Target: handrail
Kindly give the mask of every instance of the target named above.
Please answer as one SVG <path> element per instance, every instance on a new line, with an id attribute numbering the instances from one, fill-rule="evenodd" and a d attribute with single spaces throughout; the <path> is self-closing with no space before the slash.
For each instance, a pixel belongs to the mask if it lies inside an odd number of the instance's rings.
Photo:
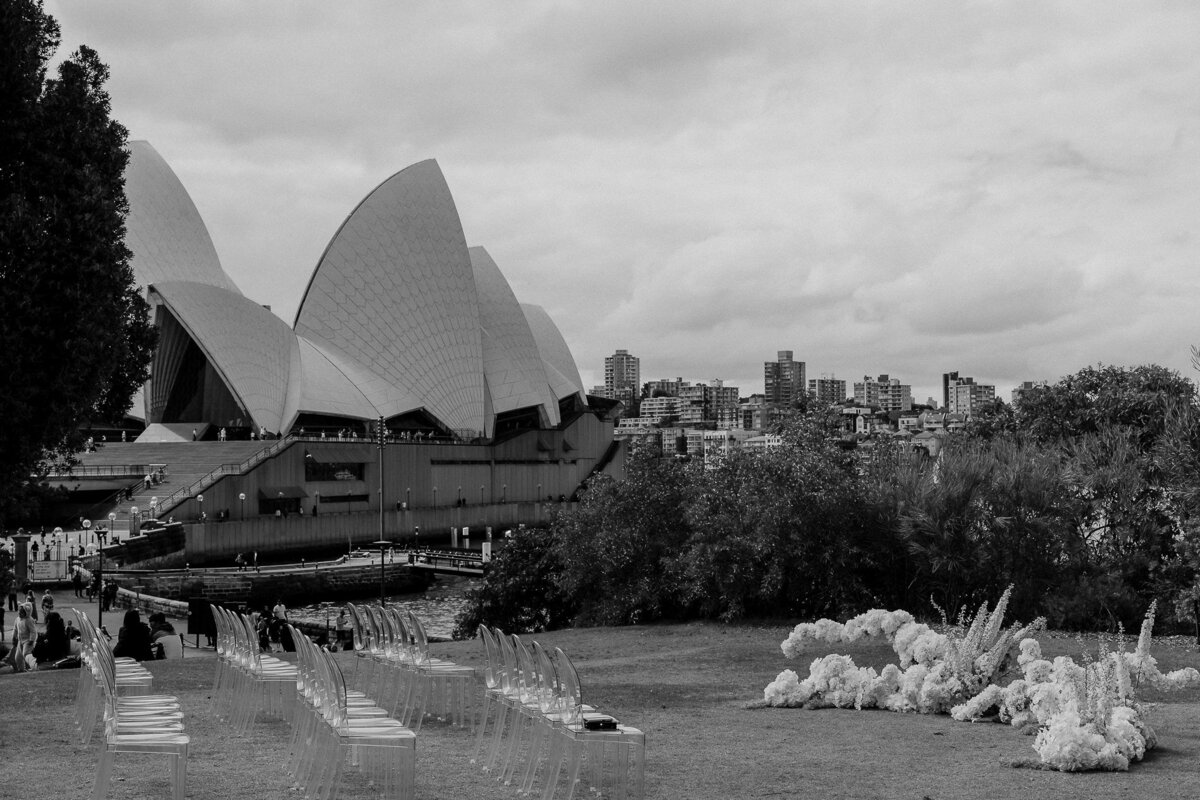
<path id="1" fill-rule="evenodd" d="M 223 476 L 243 474 L 255 465 L 277 454 L 299 438 L 290 434 L 275 441 L 269 446 L 257 452 L 238 464 L 224 464 L 188 485 L 177 490 L 160 501 L 157 506 L 160 514 L 172 508 L 186 498 L 189 498 L 209 487 Z"/>
<path id="2" fill-rule="evenodd" d="M 96 477 L 100 476 L 109 477 L 119 476 L 123 477 L 130 476 L 140 477 L 153 472 L 160 468 L 165 468 L 167 464 L 155 464 L 120 464 L 98 465 L 77 465 L 64 470 L 54 469 L 47 474 L 46 478 L 69 478 Z"/>

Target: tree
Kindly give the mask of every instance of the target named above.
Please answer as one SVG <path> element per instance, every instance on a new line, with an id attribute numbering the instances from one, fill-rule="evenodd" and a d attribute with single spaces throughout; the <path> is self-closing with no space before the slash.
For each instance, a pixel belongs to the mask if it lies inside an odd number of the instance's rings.
<path id="1" fill-rule="evenodd" d="M 1180 405 L 1189 405 L 1195 401 L 1195 388 L 1191 381 L 1160 365 L 1144 365 L 1132 368 L 1101 366 L 1086 368 L 1063 378 L 1055 384 L 1023 391 L 1016 403 L 1016 422 L 1019 430 L 1030 433 L 1041 442 L 1061 441 L 1119 426 L 1137 430 L 1144 448 L 1151 446 L 1164 429 L 1170 410 Z"/>
<path id="2" fill-rule="evenodd" d="M 694 465 L 671 457 L 661 458 L 649 447 L 636 447 L 626 461 L 624 480 L 618 481 L 602 474 L 591 480 L 581 496 L 578 510 L 560 515 L 552 526 L 556 536 L 555 546 L 562 566 L 560 586 L 563 592 L 578 604 L 580 624 L 633 624 L 678 616 L 683 587 L 670 563 L 691 532 L 684 513 L 697 469 Z"/>
<path id="3" fill-rule="evenodd" d="M 686 514 L 693 532 L 678 556 L 679 571 L 686 577 L 687 597 L 696 614 L 729 620 L 752 615 L 833 616 L 856 610 L 874 599 L 872 575 L 886 548 L 876 546 L 872 527 L 866 524 L 871 506 L 863 497 L 861 457 L 840 447 L 830 433 L 830 416 L 820 411 L 781 419 L 782 445 L 760 453 L 733 453 L 705 471 Z"/>
<path id="4" fill-rule="evenodd" d="M 576 614 L 576 603 L 561 591 L 558 584 L 562 567 L 554 547 L 555 536 L 547 528 L 520 529 L 498 552 L 480 585 L 468 593 L 466 608 L 458 615 L 453 636 L 457 639 L 471 639 L 481 624 L 497 627 L 508 633 L 531 633 L 569 626 Z"/>
<path id="5" fill-rule="evenodd" d="M 59 45 L 59 25 L 42 10 L 41 0 L 10 0 L 0 6 L 0 148 L 0 352 L 0 453 L 0 519 L 22 498 L 34 473 L 44 472 L 49 461 L 67 459 L 82 447 L 81 423 L 91 419 L 116 420 L 127 410 L 135 390 L 146 380 L 155 339 L 146 304 L 135 285 L 124 237 L 128 209 L 123 178 L 128 159 L 126 129 L 110 117 L 110 100 L 103 87 L 109 72 L 94 50 L 84 46 L 58 67 L 56 78 L 46 79 L 47 62 Z"/>

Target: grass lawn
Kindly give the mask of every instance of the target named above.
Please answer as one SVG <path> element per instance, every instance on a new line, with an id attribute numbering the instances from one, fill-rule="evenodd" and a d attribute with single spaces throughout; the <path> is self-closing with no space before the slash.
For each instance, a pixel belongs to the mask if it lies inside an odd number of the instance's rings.
<path id="1" fill-rule="evenodd" d="M 1200 797 L 1200 691 L 1150 698 L 1160 703 L 1151 716 L 1160 746 L 1127 773 L 1067 774 L 1008 766 L 1015 761 L 1036 759 L 1031 739 L 1004 725 L 877 711 L 746 709 L 781 669 L 792 668 L 804 677 L 810 659 L 789 662 L 778 649 L 789 628 L 691 624 L 552 632 L 536 637 L 545 645 L 562 647 L 577 663 L 588 703 L 644 730 L 647 736 L 647 798 L 702 800 L 733 798 L 901 798 L 942 800 L 1040 797 L 1073 799 Z M 0 796 L 31 800 L 80 800 L 90 796 L 99 745 L 80 746 L 71 721 L 76 671 L 13 675 L 6 668 L 0 675 Z M 285 722 L 260 720 L 245 739 L 234 738 L 210 710 L 210 690 L 215 661 L 212 652 L 189 650 L 183 660 L 150 663 L 157 692 L 179 696 L 193 744 L 188 767 L 190 798 L 296 800 L 280 767 L 289 730 Z M 500 786 L 468 763 L 474 741 L 466 731 L 428 723 L 421 731 L 418 747 L 417 797 L 426 800 L 517 797 L 515 787 Z M 112 798 L 161 798 L 170 793 L 165 759 L 120 755 L 115 766 Z M 1163 670 L 1200 665 L 1196 646 L 1174 641 L 1157 643 L 1153 651 Z M 483 660 L 479 642 L 433 644 L 435 655 L 478 666 Z M 895 659 L 891 649 L 880 643 L 835 648 L 877 668 Z M 1042 636 L 1046 657 L 1069 653 L 1078 659 L 1085 645 L 1072 638 Z M 366 789 L 351 779 L 342 797 L 368 797 Z M 353 654 L 338 654 L 349 676 L 353 673 Z M 813 650 L 813 658 L 833 650 Z"/>

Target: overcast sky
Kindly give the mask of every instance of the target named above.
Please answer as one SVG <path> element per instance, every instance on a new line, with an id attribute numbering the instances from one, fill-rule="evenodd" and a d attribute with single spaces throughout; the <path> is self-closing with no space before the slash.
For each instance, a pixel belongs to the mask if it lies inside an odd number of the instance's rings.
<path id="1" fill-rule="evenodd" d="M 1189 360 L 1200 307 L 1200 2 L 1175 2 L 630 2 L 90 2 L 61 0 L 45 4 L 63 27 L 63 54 L 85 41 L 109 64 L 114 113 L 136 139 L 148 139 L 177 172 L 204 217 L 224 266 L 245 293 L 291 321 L 311 271 L 343 218 L 376 185 L 410 163 L 434 156 L 449 181 L 469 244 L 486 246 L 522 301 L 543 305 L 561 327 L 588 387 L 603 381 L 603 357 L 622 347 L 641 358 L 642 378 L 726 379 L 748 393 L 762 391 L 762 363 L 787 348 L 815 375 L 853 380 L 886 372 L 912 385 L 915 400 L 940 392 L 940 374 L 951 369 L 995 385 L 1003 398 L 1021 380 L 1056 379 L 1090 364 L 1163 364 L 1195 379 Z"/>

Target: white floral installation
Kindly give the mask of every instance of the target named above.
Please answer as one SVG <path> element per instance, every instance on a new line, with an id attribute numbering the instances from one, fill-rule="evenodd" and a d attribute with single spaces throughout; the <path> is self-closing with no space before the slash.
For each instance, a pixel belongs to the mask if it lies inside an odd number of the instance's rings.
<path id="1" fill-rule="evenodd" d="M 1044 627 L 1044 621 L 1038 620 L 1028 626 L 1015 625 L 1006 631 L 1001 626 L 1012 588 L 1007 589 L 990 613 L 984 602 L 962 636 L 942 634 L 917 621 L 906 611 L 871 610 L 842 624 L 826 619 L 797 625 L 780 647 L 788 658 L 798 658 L 808 643 L 848 643 L 867 637 L 883 636 L 892 643 L 900 665 L 887 665 L 880 674 L 871 668 L 857 667 L 848 656 L 828 656 L 812 661 L 808 678 L 802 681 L 793 670 L 785 670 L 765 689 L 764 700 L 769 706 L 882 708 L 900 712 L 948 713 L 951 708 L 975 696 L 993 681 L 1003 669 L 1016 641 Z"/>
<path id="2" fill-rule="evenodd" d="M 808 644 L 853 642 L 863 638 L 881 636 L 891 642 L 901 664 L 889 664 L 880 672 L 856 665 L 848 655 L 829 655 L 815 659 L 803 681 L 793 670 L 784 670 L 764 690 L 764 703 L 769 706 L 819 708 L 879 708 L 899 712 L 950 713 L 954 719 L 976 721 L 989 716 L 1037 734 L 1034 747 L 1044 767 L 1063 771 L 1125 770 L 1156 744 L 1156 738 L 1134 696 L 1134 686 L 1149 685 L 1166 691 L 1200 685 L 1200 672 L 1187 668 L 1163 674 L 1149 650 L 1156 606 L 1148 610 L 1135 652 L 1102 650 L 1099 660 L 1080 666 L 1068 657 L 1043 660 L 1039 643 L 1031 636 L 1044 628 L 1044 620 L 1003 630 L 1001 626 L 1011 592 L 1010 586 L 990 613 L 984 602 L 969 627 L 959 624 L 960 635 L 937 633 L 905 611 L 871 610 L 842 624 L 828 619 L 797 625 L 780 647 L 788 658 L 798 658 Z M 1018 664 L 1024 676 L 1003 687 L 996 684 L 1019 641 Z"/>
<path id="3" fill-rule="evenodd" d="M 1044 766 L 1063 771 L 1109 770 L 1124 771 L 1158 743 L 1154 732 L 1146 720 L 1144 707 L 1135 698 L 1135 688 L 1145 685 L 1164 691 L 1176 691 L 1200 685 L 1200 672 L 1190 667 L 1163 674 L 1149 651 L 1157 603 L 1152 603 L 1145 617 L 1135 651 L 1127 652 L 1122 648 L 1110 652 L 1103 642 L 1098 660 L 1080 665 L 1064 655 L 1049 661 L 1042 658 L 1040 644 L 1032 638 L 1021 641 L 1018 662 L 1024 676 L 1003 687 L 992 684 L 970 700 L 951 709 L 952 718 L 976 722 L 995 713 L 995 719 L 1038 734 L 1033 746 Z"/>

